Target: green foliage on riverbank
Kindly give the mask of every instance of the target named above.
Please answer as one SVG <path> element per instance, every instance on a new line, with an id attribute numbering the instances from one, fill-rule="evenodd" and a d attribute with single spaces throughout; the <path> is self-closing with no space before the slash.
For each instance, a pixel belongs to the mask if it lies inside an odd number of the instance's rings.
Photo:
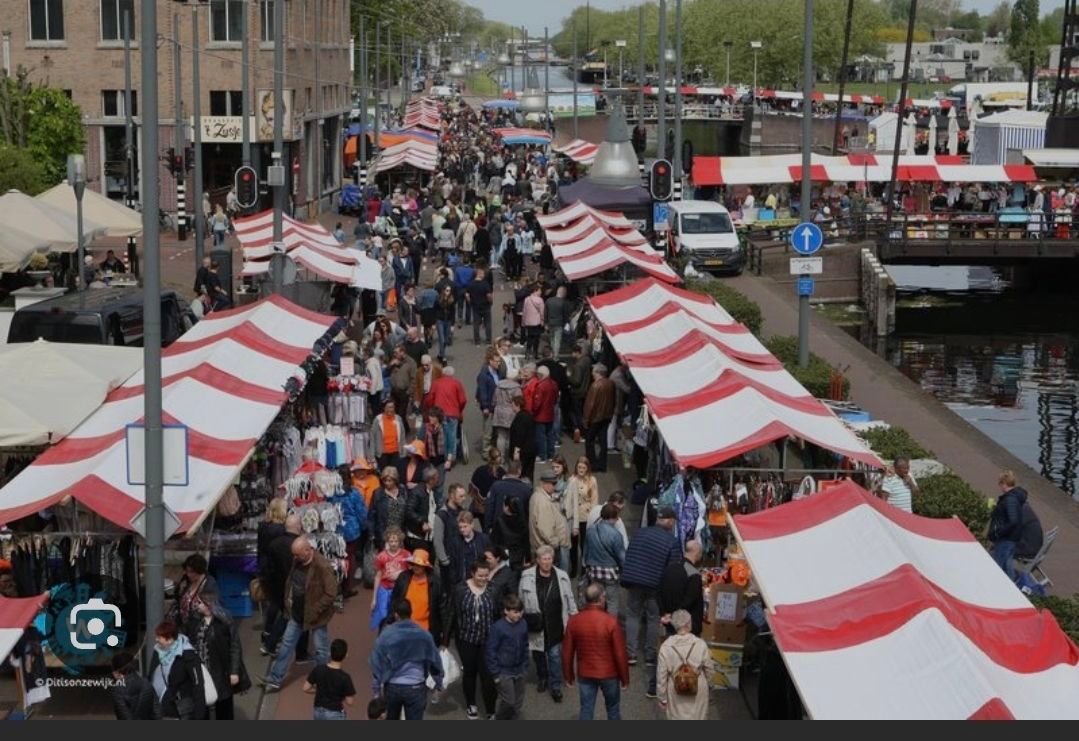
<path id="1" fill-rule="evenodd" d="M 487 72 L 483 71 L 472 74 L 465 78 L 464 83 L 464 87 L 469 94 L 482 97 L 492 98 L 496 98 L 500 96 L 501 92 L 499 85 L 494 79 L 489 76 Z"/>
<path id="2" fill-rule="evenodd" d="M 931 518 L 944 519 L 956 516 L 963 522 L 975 537 L 982 538 L 988 525 L 991 511 L 987 504 L 987 498 L 956 474 L 951 472 L 923 478 L 918 483 L 921 494 L 913 499 L 913 509 L 915 514 Z"/>
<path id="3" fill-rule="evenodd" d="M 745 325 L 755 335 L 760 336 L 763 320 L 760 306 L 740 292 L 720 280 L 712 279 L 695 279 L 687 282 L 688 289 L 711 297 L 730 314 L 737 321 Z"/>
<path id="4" fill-rule="evenodd" d="M 858 433 L 885 462 L 891 462 L 898 458 L 903 457 L 913 460 L 918 459 L 933 458 L 933 453 L 920 445 L 904 428 L 892 426 L 887 428 L 881 427 L 866 430 Z"/>
<path id="5" fill-rule="evenodd" d="M 807 368 L 800 368 L 798 362 L 798 338 L 794 336 L 773 336 L 764 343 L 766 347 L 805 388 L 816 398 L 829 398 L 831 387 L 831 376 L 833 368 L 825 359 L 811 352 Z M 842 399 L 849 399 L 850 385 L 849 379 L 843 378 Z"/>

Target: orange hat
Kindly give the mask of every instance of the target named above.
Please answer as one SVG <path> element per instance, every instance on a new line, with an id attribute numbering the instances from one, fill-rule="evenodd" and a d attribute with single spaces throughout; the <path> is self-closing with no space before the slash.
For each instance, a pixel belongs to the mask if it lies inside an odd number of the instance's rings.
<path id="1" fill-rule="evenodd" d="M 420 548 L 413 551 L 411 555 L 407 560 L 407 563 L 413 565 L 418 565 L 431 570 L 433 566 L 429 559 L 429 553 L 424 549 Z"/>
<path id="2" fill-rule="evenodd" d="M 366 459 L 362 457 L 358 457 L 353 461 L 351 468 L 352 471 L 367 470 L 375 470 L 376 466 Z"/>
<path id="3" fill-rule="evenodd" d="M 422 459 L 426 460 L 426 452 L 423 440 L 417 439 L 405 446 L 405 450 L 411 455 L 416 455 Z"/>

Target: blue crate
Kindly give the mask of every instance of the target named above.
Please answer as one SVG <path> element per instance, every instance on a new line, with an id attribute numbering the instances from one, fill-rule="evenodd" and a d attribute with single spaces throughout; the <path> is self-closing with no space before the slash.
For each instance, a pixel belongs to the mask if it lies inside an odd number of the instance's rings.
<path id="1" fill-rule="evenodd" d="M 234 618 L 242 618 L 251 617 L 254 612 L 254 604 L 250 597 L 250 593 L 246 591 L 243 593 L 230 595 L 222 594 L 219 599 L 221 604 L 230 614 Z"/>

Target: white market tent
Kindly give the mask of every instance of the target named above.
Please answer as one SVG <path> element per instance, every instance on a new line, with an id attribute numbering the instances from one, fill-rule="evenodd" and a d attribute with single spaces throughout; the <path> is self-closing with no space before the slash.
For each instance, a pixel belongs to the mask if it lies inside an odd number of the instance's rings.
<path id="1" fill-rule="evenodd" d="M 47 242 L 51 251 L 65 253 L 75 252 L 78 248 L 77 223 L 75 215 L 44 201 L 36 199 L 16 190 L 10 190 L 0 197 L 0 230 L 15 229 Z M 83 233 L 84 244 L 89 244 L 92 240 L 106 232 L 106 227 L 88 218 L 84 214 Z"/>
<path id="2" fill-rule="evenodd" d="M 1006 110 L 1006 111 L 977 119 L 977 135 L 972 153 L 971 162 L 976 165 L 1002 165 L 1009 162 L 1009 152 L 1016 150 L 1019 156 L 1010 158 L 1022 162 L 1022 150 L 1040 148 L 1044 146 L 1048 113 L 1040 111 Z"/>
<path id="3" fill-rule="evenodd" d="M 0 346 L 0 376 L 6 380 L 0 387 L 0 448 L 23 446 L 43 446 L 58 443 L 101 405 L 111 391 L 122 384 L 142 367 L 142 350 L 138 348 L 59 343 L 38 340 L 32 343 L 22 343 Z"/>
<path id="4" fill-rule="evenodd" d="M 104 236 L 113 237 L 127 237 L 142 234 L 142 214 L 88 188 L 83 194 L 83 207 L 84 221 L 89 220 L 105 228 Z M 36 199 L 53 206 L 75 219 L 77 205 L 73 188 L 65 181 L 38 195 Z"/>
<path id="5" fill-rule="evenodd" d="M 9 272 L 16 272 L 25 268 L 36 252 L 47 253 L 51 244 L 48 241 L 16 228 L 11 227 L 0 228 L 0 273 Z"/>
<path id="6" fill-rule="evenodd" d="M 1079 651 L 1047 610 L 1036 610 L 959 519 L 931 519 L 902 512 L 849 481 L 811 497 L 733 519 L 733 528 L 769 610 L 768 622 L 807 712 L 813 719 L 979 719 L 986 720 L 1079 718 Z"/>

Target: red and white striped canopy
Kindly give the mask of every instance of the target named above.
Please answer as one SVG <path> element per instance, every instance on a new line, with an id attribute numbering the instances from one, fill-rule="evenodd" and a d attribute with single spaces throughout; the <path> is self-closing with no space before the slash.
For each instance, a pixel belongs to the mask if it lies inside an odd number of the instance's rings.
<path id="1" fill-rule="evenodd" d="M 435 171 L 438 166 L 439 154 L 437 145 L 426 141 L 410 140 L 399 143 L 380 152 L 373 166 L 374 172 L 385 172 L 405 165 L 429 172 Z"/>
<path id="2" fill-rule="evenodd" d="M 823 404 L 812 397 L 746 327 L 740 324 L 709 297 L 647 279 L 589 300 L 615 350 L 629 367 L 673 456 L 681 465 L 702 468 L 712 467 L 776 440 L 793 435 L 868 465 L 881 466 L 879 458 Z"/>
<path id="3" fill-rule="evenodd" d="M 286 386 L 291 378 L 305 381 L 301 366 L 338 319 L 308 311 L 276 295 L 257 303 L 208 316 L 162 352 L 163 420 L 166 424 L 182 424 L 188 428 L 189 454 L 189 485 L 164 487 L 165 504 L 181 519 L 181 532 L 197 527 L 234 480 L 256 444 L 287 399 Z M 125 426 L 142 421 L 144 383 L 141 371 L 108 395 L 103 405 L 57 445 L 47 450 L 0 491 L 0 525 L 54 505 L 69 495 L 94 512 L 121 527 L 133 529 L 131 522 L 144 507 L 145 487 L 127 484 Z"/>
<path id="4" fill-rule="evenodd" d="M 735 529 L 762 594 L 771 610 L 769 624 L 808 712 L 814 719 L 1006 719 L 1079 718 L 1079 651 L 1048 612 L 1036 610 L 958 519 L 935 520 L 904 513 L 847 481 L 832 490 L 756 514 L 735 517 Z"/>
<path id="5" fill-rule="evenodd" d="M 802 174 L 801 154 L 739 157 L 694 157 L 692 179 L 696 186 L 789 184 L 800 182 Z M 961 157 L 952 155 L 932 156 L 900 156 L 897 177 L 899 181 L 940 182 L 1029 182 L 1037 180 L 1033 167 L 1028 165 L 980 166 L 964 164 Z M 888 182 L 891 177 L 891 157 L 867 154 L 842 157 L 813 155 L 810 176 L 814 182 Z"/>
<path id="6" fill-rule="evenodd" d="M 547 241 L 556 251 L 561 248 L 566 255 L 571 248 L 579 251 L 593 247 L 604 239 L 648 253 L 653 252 L 647 238 L 634 228 L 627 229 L 611 227 L 589 214 L 563 229 L 552 229 L 544 231 Z"/>
<path id="7" fill-rule="evenodd" d="M 9 598 L 0 596 L 0 663 L 5 662 L 27 626 L 31 624 L 36 616 L 48 599 L 46 594 L 23 598 Z"/>
<path id="8" fill-rule="evenodd" d="M 554 147 L 554 151 L 565 155 L 571 159 L 581 164 L 588 165 L 592 165 L 594 161 L 600 145 L 594 144 L 580 139 L 576 139 L 560 147 Z"/>
<path id="9" fill-rule="evenodd" d="M 603 214 L 603 220 L 595 214 L 603 213 L 590 211 L 564 229 L 545 230 L 544 234 L 551 247 L 553 256 L 568 279 L 574 281 L 592 277 L 624 264 L 634 265 L 646 274 L 668 283 L 680 283 L 680 277 L 666 262 L 663 255 L 652 248 L 647 239 L 635 229 L 609 226 L 607 221 L 621 222 L 616 216 Z"/>
<path id="10" fill-rule="evenodd" d="M 381 272 L 378 262 L 357 251 L 357 260 L 355 264 L 346 264 L 328 257 L 318 250 L 307 246 L 300 246 L 288 251 L 289 258 L 299 265 L 325 280 L 358 288 L 372 290 L 381 290 Z M 265 275 L 270 272 L 270 260 L 255 260 L 244 263 L 241 275 L 245 277 L 253 277 Z"/>
<path id="11" fill-rule="evenodd" d="M 635 229 L 634 224 L 620 212 L 609 212 L 593 208 L 581 201 L 577 201 L 565 208 L 550 214 L 537 216 L 537 221 L 544 230 L 571 225 L 584 217 L 589 216 L 610 227 L 621 229 Z"/>
<path id="12" fill-rule="evenodd" d="M 692 96 L 735 97 L 738 93 L 738 88 L 732 87 L 682 86 L 681 93 L 686 96 Z M 885 105 L 885 99 L 881 96 L 877 96 L 854 94 L 844 94 L 844 102 L 858 105 L 862 104 Z M 792 92 L 760 89 L 757 97 L 773 99 L 801 100 L 804 95 L 800 92 Z M 839 98 L 838 94 L 814 92 L 811 96 L 812 100 L 819 102 L 838 102 Z M 646 86 L 644 90 L 645 94 L 651 96 L 658 94 L 658 89 L 654 86 Z M 947 107 L 947 102 L 933 101 L 933 107 Z M 666 92 L 673 95 L 674 87 L 668 87 Z M 930 101 L 918 101 L 926 104 Z"/>
<path id="13" fill-rule="evenodd" d="M 425 98 L 413 101 L 407 104 L 403 124 L 405 128 L 420 127 L 436 131 L 441 131 L 441 105 L 432 99 Z"/>

